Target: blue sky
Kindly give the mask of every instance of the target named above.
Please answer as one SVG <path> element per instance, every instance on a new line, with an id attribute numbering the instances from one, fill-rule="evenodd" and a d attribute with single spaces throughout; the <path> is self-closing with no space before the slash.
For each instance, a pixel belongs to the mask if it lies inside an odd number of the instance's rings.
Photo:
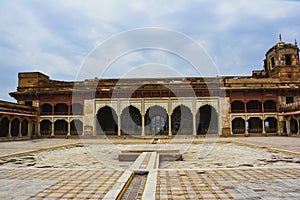
<path id="1" fill-rule="evenodd" d="M 2 0 L 0 9 L 0 99 L 12 101 L 8 93 L 17 89 L 17 73 L 21 71 L 38 71 L 48 74 L 52 79 L 75 80 L 83 62 L 98 45 L 117 34 L 133 29 L 147 27 L 158 27 L 175 30 L 193 39 L 203 47 L 217 67 L 221 75 L 251 75 L 252 70 L 261 69 L 265 53 L 268 49 L 278 42 L 278 34 L 281 33 L 285 42 L 294 43 L 294 39 L 300 40 L 300 1 L 292 0 L 226 0 L 222 1 L 204 0 L 196 0 L 130 1 L 66 0 L 62 1 L 38 0 L 19 1 L 15 0 Z M 188 76 L 197 76 L 191 71 L 181 71 L 187 63 L 167 52 L 159 53 L 153 50 L 146 50 L 142 52 L 134 52 L 121 58 L 109 72 L 109 76 L 120 76 L 132 65 L 144 65 L 154 62 L 177 67 L 180 72 Z"/>

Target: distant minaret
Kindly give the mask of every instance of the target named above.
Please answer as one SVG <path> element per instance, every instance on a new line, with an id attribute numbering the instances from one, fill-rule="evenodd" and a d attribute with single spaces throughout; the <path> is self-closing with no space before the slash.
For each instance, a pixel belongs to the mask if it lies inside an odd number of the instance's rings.
<path id="1" fill-rule="evenodd" d="M 279 37 L 279 41 L 282 42 L 282 37 L 280 32 Z"/>

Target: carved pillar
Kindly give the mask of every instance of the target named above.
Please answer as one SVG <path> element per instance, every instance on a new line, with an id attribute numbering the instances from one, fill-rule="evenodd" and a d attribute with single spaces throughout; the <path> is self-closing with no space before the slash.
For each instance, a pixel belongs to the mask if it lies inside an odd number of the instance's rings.
<path id="1" fill-rule="evenodd" d="M 22 124 L 20 120 L 19 124 L 19 128 L 18 135 L 20 137 L 22 137 L 21 130 L 22 132 Z"/>
<path id="2" fill-rule="evenodd" d="M 142 114 L 142 136 L 145 136 L 145 116 L 146 115 Z"/>
<path id="3" fill-rule="evenodd" d="M 11 134 L 11 120 L 9 120 L 8 134 L 8 137 L 12 137 Z"/>
<path id="4" fill-rule="evenodd" d="M 41 136 L 41 126 L 40 121 L 38 121 L 37 128 L 37 135 L 40 136 Z"/>
<path id="5" fill-rule="evenodd" d="M 290 124 L 290 120 L 291 119 L 287 118 L 286 123 L 286 127 L 287 135 L 290 136 L 291 134 Z"/>
<path id="6" fill-rule="evenodd" d="M 31 138 L 32 134 L 32 130 L 31 126 L 32 128 L 32 123 L 28 122 L 27 132 L 27 136 L 30 136 Z"/>
<path id="7" fill-rule="evenodd" d="M 168 113 L 168 135 L 171 136 L 172 136 L 171 123 L 171 114 Z"/>
<path id="8" fill-rule="evenodd" d="M 51 131 L 51 136 L 54 136 L 55 135 L 54 130 L 55 127 L 54 126 L 55 122 L 54 124 L 54 119 L 52 118 Z"/>
<path id="9" fill-rule="evenodd" d="M 67 136 L 69 137 L 71 134 L 71 124 L 69 119 L 68 122 L 68 129 Z"/>
<path id="10" fill-rule="evenodd" d="M 248 120 L 246 116 L 245 119 L 245 136 L 248 136 L 249 135 L 248 128 L 248 121 L 246 120 Z"/>
<path id="11" fill-rule="evenodd" d="M 121 136 L 121 117 L 119 113 L 117 117 L 118 119 L 118 136 Z"/>
<path id="12" fill-rule="evenodd" d="M 265 136 L 266 135 L 265 126 L 265 121 L 263 117 L 262 120 L 262 128 L 263 128 L 262 132 Z"/>
<path id="13" fill-rule="evenodd" d="M 196 124 L 196 114 L 195 113 L 191 114 L 193 115 L 193 135 L 196 136 L 197 135 Z"/>

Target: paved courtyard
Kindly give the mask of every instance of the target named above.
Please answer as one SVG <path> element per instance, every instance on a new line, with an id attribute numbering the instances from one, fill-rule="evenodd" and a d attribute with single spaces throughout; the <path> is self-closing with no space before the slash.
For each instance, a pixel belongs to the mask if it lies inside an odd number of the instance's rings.
<path id="1" fill-rule="evenodd" d="M 252 137 L 230 138 L 210 139 L 182 137 L 170 140 L 160 139 L 157 144 L 151 144 L 151 140 L 137 139 L 87 139 L 83 140 L 77 139 L 46 139 L 0 143 L 0 199 L 114 199 L 124 194 L 122 199 L 257 199 L 300 199 L 300 138 L 294 137 Z M 129 148 L 143 148 L 148 146 L 159 148 L 170 147 L 180 149 L 183 156 L 183 161 L 163 161 L 156 167 L 156 162 L 147 154 L 140 162 L 134 161 L 118 162 L 118 154 L 123 150 Z M 138 173 L 132 168 L 147 169 L 147 173 L 132 179 L 132 172 Z M 153 164 L 149 167 L 150 160 Z"/>

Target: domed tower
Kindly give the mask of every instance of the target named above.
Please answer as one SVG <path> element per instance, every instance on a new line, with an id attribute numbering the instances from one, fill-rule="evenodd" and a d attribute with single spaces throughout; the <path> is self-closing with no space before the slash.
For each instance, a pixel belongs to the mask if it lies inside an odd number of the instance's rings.
<path id="1" fill-rule="evenodd" d="M 266 73 L 266 76 L 272 78 L 278 78 L 283 81 L 286 81 L 299 80 L 300 78 L 299 53 L 299 49 L 297 45 L 297 42 L 295 40 L 295 44 L 286 43 L 281 40 L 281 35 L 279 36 L 280 40 L 279 43 L 278 43 L 274 46 L 266 53 L 266 57 L 264 61 L 264 69 Z"/>

